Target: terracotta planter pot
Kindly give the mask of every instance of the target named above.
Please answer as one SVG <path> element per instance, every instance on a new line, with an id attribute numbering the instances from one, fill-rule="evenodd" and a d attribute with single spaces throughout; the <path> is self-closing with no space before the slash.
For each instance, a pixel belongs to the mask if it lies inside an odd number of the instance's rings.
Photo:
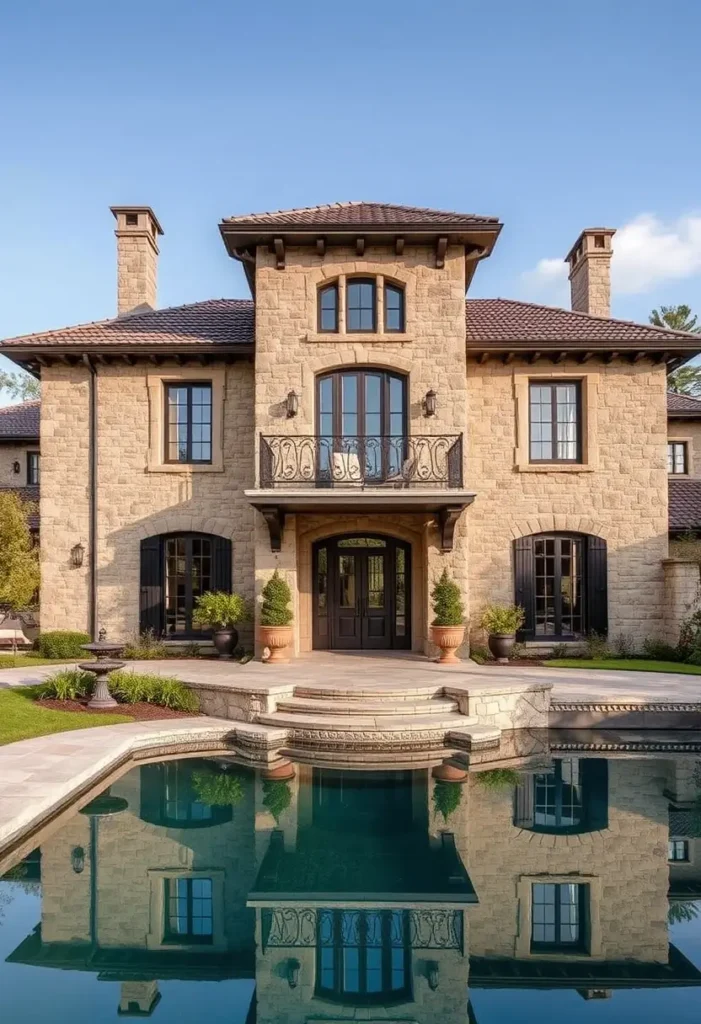
<path id="1" fill-rule="evenodd" d="M 434 626 L 431 627 L 431 637 L 434 644 L 439 647 L 441 651 L 439 663 L 444 664 L 455 664 L 460 662 L 455 652 L 463 644 L 465 633 L 465 626 Z"/>
<path id="2" fill-rule="evenodd" d="M 212 634 L 212 642 L 220 658 L 231 658 L 234 650 L 238 644 L 238 633 L 236 629 L 232 628 L 214 630 Z"/>
<path id="3" fill-rule="evenodd" d="M 462 783 L 467 780 L 467 772 L 449 764 L 442 764 L 433 768 L 432 775 L 435 780 L 446 782 L 457 782 Z"/>
<path id="4" fill-rule="evenodd" d="M 296 770 L 293 762 L 286 761 L 270 769 L 262 769 L 260 773 L 262 779 L 266 781 L 288 781 L 295 778 Z"/>
<path id="5" fill-rule="evenodd" d="M 258 634 L 260 643 L 269 649 L 270 653 L 265 663 L 270 664 L 283 663 L 289 661 L 287 650 L 292 641 L 292 626 L 264 626 L 260 625 Z"/>
<path id="6" fill-rule="evenodd" d="M 514 634 L 490 634 L 488 638 L 488 645 L 490 651 L 498 663 L 503 664 L 507 664 L 516 642 Z"/>

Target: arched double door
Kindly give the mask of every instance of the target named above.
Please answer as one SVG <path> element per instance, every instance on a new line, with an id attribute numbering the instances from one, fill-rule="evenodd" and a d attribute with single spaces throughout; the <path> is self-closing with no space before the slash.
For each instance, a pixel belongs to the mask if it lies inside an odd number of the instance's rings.
<path id="1" fill-rule="evenodd" d="M 380 650 L 405 649 L 411 646 L 410 619 L 410 588 L 411 550 L 409 545 L 392 537 L 373 535 L 346 535 L 317 542 L 314 547 L 313 572 L 313 649 L 362 650 Z"/>

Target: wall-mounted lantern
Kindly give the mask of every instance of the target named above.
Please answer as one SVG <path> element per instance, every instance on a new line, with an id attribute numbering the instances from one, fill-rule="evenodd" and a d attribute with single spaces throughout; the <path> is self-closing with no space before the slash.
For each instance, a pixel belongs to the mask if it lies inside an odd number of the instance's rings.
<path id="1" fill-rule="evenodd" d="M 19 474 L 21 470 L 20 462 L 16 460 L 15 460 L 12 465 L 13 471 L 15 474 Z"/>
<path id="2" fill-rule="evenodd" d="M 297 415 L 299 407 L 299 397 L 294 390 L 290 390 L 286 399 L 286 412 L 287 418 L 292 418 Z"/>
<path id="3" fill-rule="evenodd" d="M 71 865 L 74 873 L 79 874 L 83 872 L 85 864 L 85 852 L 82 846 L 75 846 L 71 852 Z"/>
<path id="4" fill-rule="evenodd" d="M 426 968 L 428 984 L 431 991 L 435 991 L 438 987 L 439 983 L 439 967 L 438 963 L 434 961 L 429 961 Z"/>
<path id="5" fill-rule="evenodd" d="M 74 568 L 80 568 L 83 564 L 85 549 L 83 545 L 79 542 L 71 548 L 71 562 Z"/>
<path id="6" fill-rule="evenodd" d="M 427 417 L 435 416 L 437 412 L 437 394 L 434 389 L 430 389 L 426 394 L 423 403 L 424 415 Z"/>

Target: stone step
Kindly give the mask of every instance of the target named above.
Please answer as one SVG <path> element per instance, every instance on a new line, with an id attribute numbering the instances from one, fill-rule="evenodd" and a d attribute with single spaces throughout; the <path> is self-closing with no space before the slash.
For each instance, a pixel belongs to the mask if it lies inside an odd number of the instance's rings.
<path id="1" fill-rule="evenodd" d="M 306 683 L 294 686 L 294 697 L 317 700 L 336 699 L 357 703 L 369 700 L 378 701 L 414 701 L 418 699 L 429 699 L 433 697 L 441 697 L 443 692 L 443 684 L 399 687 L 392 684 L 375 683 L 370 685 L 356 684 L 339 684 L 335 686 L 329 683 L 317 684 Z"/>
<path id="2" fill-rule="evenodd" d="M 376 716 L 361 714 L 342 716 L 335 714 L 306 714 L 276 711 L 272 713 L 261 713 L 257 715 L 257 723 L 290 730 L 291 734 L 304 733 L 327 733 L 335 735 L 339 733 L 369 733 L 385 736 L 400 733 L 429 731 L 435 733 L 464 729 L 476 720 L 454 712 L 427 715 L 421 714 L 402 715 L 398 714 L 391 718 L 385 715 Z"/>
<path id="3" fill-rule="evenodd" d="M 455 713 L 458 709 L 457 701 L 440 698 L 406 700 L 400 701 L 388 700 L 365 700 L 360 707 L 358 701 L 330 699 L 314 699 L 295 696 L 291 698 L 277 701 L 277 711 L 283 713 L 331 715 L 335 716 L 368 717 L 380 716 L 431 715 Z"/>

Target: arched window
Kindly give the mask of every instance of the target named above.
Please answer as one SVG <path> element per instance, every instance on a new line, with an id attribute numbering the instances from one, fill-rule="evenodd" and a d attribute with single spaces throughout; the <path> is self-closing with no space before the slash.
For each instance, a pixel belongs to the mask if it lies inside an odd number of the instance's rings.
<path id="1" fill-rule="evenodd" d="M 232 566 L 232 550 L 230 541 L 222 537 L 200 533 L 180 533 L 150 537 L 141 541 L 140 596 L 140 630 L 151 630 L 158 635 L 180 639 L 206 636 L 209 632 L 198 629 L 193 621 L 196 597 L 209 590 L 231 591 Z"/>
<path id="2" fill-rule="evenodd" d="M 384 293 L 384 328 L 387 333 L 402 333 L 405 329 L 405 297 L 403 288 L 397 286 L 392 284 L 386 283 Z"/>
<path id="3" fill-rule="evenodd" d="M 376 283 L 374 278 L 353 278 L 347 281 L 346 294 L 346 329 L 348 333 L 373 332 L 377 330 L 376 302 Z"/>
<path id="4" fill-rule="evenodd" d="M 196 774 L 208 770 L 209 764 L 204 760 L 185 759 L 140 766 L 140 820 L 163 827 L 183 829 L 198 829 L 211 827 L 230 821 L 233 815 L 232 805 L 211 805 L 202 800 L 197 791 L 194 781 Z"/>
<path id="5" fill-rule="evenodd" d="M 411 953 L 408 912 L 400 909 L 386 910 L 340 910 L 320 910 L 317 919 L 317 951 L 316 994 L 328 999 L 355 1005 L 400 1002 L 410 997 L 411 980 Z"/>
<path id="6" fill-rule="evenodd" d="M 606 541 L 597 537 L 583 534 L 555 532 L 531 535 L 517 539 L 514 543 L 515 602 L 525 610 L 525 622 L 518 639 L 552 642 L 576 640 L 590 632 L 607 634 L 607 562 Z"/>
<path id="7" fill-rule="evenodd" d="M 338 287 L 335 283 L 319 289 L 318 296 L 318 330 L 322 333 L 331 333 L 338 332 Z"/>
<path id="8" fill-rule="evenodd" d="M 606 759 L 592 758 L 554 759 L 551 771 L 522 774 L 515 791 L 514 825 L 530 831 L 551 834 L 575 834 L 608 828 L 608 765 Z"/>

